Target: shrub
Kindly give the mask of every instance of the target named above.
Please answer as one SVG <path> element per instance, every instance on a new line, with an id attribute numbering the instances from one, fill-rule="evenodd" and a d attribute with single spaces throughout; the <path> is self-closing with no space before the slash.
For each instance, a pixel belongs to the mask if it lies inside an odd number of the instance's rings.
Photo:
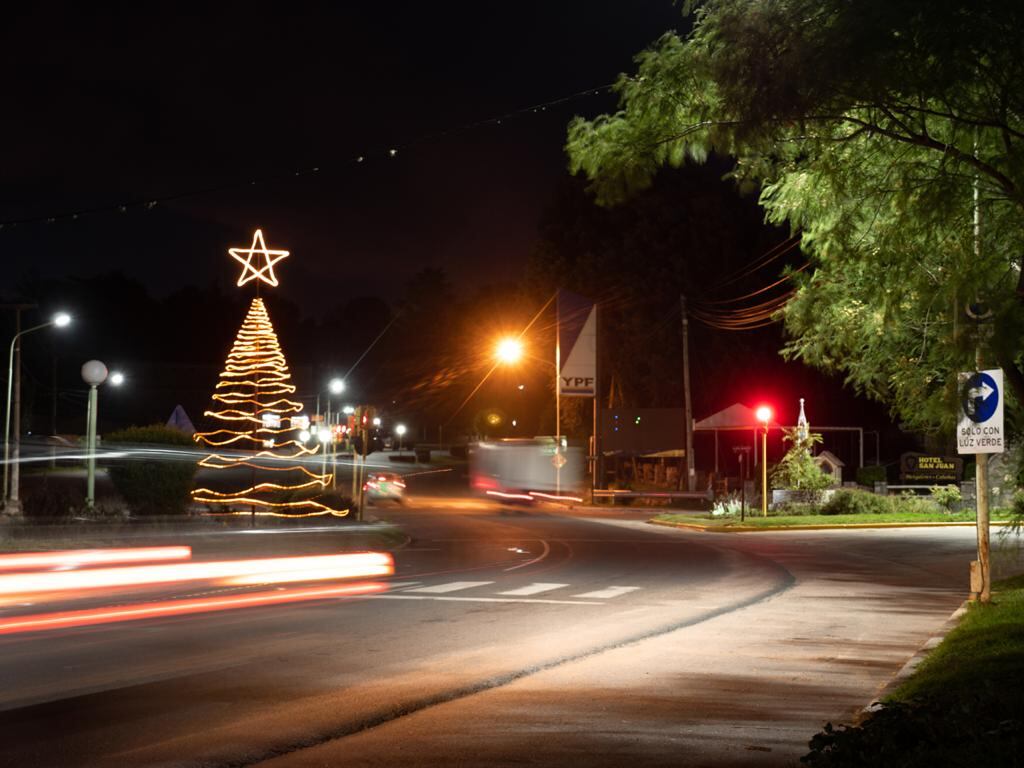
<path id="1" fill-rule="evenodd" d="M 887 481 L 886 468 L 879 465 L 877 466 L 867 466 L 858 468 L 856 472 L 856 482 L 861 485 L 873 488 L 876 483 L 881 483 Z"/>
<path id="2" fill-rule="evenodd" d="M 961 492 L 959 487 L 955 485 L 947 485 L 943 486 L 933 486 L 930 490 L 931 500 L 940 506 L 944 508 L 947 513 L 952 512 L 954 504 L 959 504 L 962 500 Z"/>
<path id="3" fill-rule="evenodd" d="M 196 467 L 195 457 L 188 455 L 177 455 L 172 451 L 157 452 L 157 446 L 194 446 L 191 438 L 182 431 L 157 424 L 145 427 L 133 427 L 107 435 L 105 444 L 125 449 L 130 455 L 110 463 L 109 472 L 113 485 L 135 515 L 173 515 L 187 513 Z"/>
<path id="4" fill-rule="evenodd" d="M 815 503 L 794 501 L 785 501 L 771 507 L 769 511 L 769 516 L 802 516 L 818 514 L 818 507 Z M 754 513 L 760 515 L 760 510 L 755 508 Z"/>
<path id="5" fill-rule="evenodd" d="M 929 497 L 918 496 L 911 492 L 905 491 L 898 497 L 891 499 L 895 507 L 894 511 L 905 514 L 919 514 L 932 513 L 937 510 L 937 505 Z"/>
<path id="6" fill-rule="evenodd" d="M 724 516 L 739 516 L 741 511 L 741 498 L 739 494 L 733 493 L 716 500 L 711 507 L 711 513 L 713 517 Z"/>
<path id="7" fill-rule="evenodd" d="M 32 518 L 41 518 L 55 520 L 72 516 L 83 502 L 83 493 L 73 493 L 66 483 L 52 482 L 48 479 L 35 487 L 27 488 L 22 498 L 22 509 L 24 516 Z"/>
<path id="8" fill-rule="evenodd" d="M 887 497 L 861 490 L 849 489 L 842 489 L 835 492 L 828 501 L 822 505 L 820 513 L 824 515 L 884 514 L 893 511 L 893 501 Z"/>
<path id="9" fill-rule="evenodd" d="M 810 752 L 799 759 L 802 764 L 816 768 L 861 768 L 865 766 L 901 766 L 905 768 L 931 768 L 935 766 L 1004 766 L 1019 765 L 1019 755 L 1024 742 L 1024 731 L 1014 712 L 994 711 L 983 695 L 968 700 L 894 702 L 883 705 L 858 727 L 834 726 L 830 723 L 809 742 Z"/>

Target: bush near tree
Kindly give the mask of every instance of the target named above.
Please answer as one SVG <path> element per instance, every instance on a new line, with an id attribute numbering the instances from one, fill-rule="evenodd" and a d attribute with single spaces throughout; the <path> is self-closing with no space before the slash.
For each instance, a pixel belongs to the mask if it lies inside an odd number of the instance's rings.
<path id="1" fill-rule="evenodd" d="M 181 515 L 187 512 L 196 469 L 195 458 L 189 455 L 177 457 L 171 452 L 151 453 L 145 450 L 159 447 L 176 446 L 191 449 L 195 448 L 192 439 L 182 431 L 157 424 L 143 427 L 132 427 L 107 435 L 104 443 L 109 446 L 123 447 L 130 452 L 127 457 L 113 461 L 109 466 L 109 473 L 115 488 L 129 507 L 131 514 L 140 516 L 161 515 Z"/>
<path id="2" fill-rule="evenodd" d="M 958 505 L 962 500 L 961 490 L 958 486 L 950 484 L 942 486 L 934 486 L 930 488 L 930 493 L 931 499 L 948 513 L 953 511 L 954 505 Z"/>
<path id="3" fill-rule="evenodd" d="M 798 428 L 783 429 L 783 440 L 792 444 L 772 473 L 771 479 L 773 487 L 802 492 L 807 495 L 808 501 L 815 502 L 819 501 L 823 491 L 834 483 L 831 475 L 821 470 L 814 460 L 812 453 L 812 446 L 823 441 L 820 434 L 803 432 Z"/>
<path id="4" fill-rule="evenodd" d="M 876 494 L 872 492 L 854 489 L 843 489 L 835 492 L 821 507 L 820 514 L 827 515 L 878 514 L 883 514 L 897 511 L 897 504 L 889 497 Z"/>

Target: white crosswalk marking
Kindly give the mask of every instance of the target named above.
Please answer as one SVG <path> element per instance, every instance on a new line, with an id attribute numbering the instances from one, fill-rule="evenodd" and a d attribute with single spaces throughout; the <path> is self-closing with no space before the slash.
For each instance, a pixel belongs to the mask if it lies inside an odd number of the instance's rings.
<path id="1" fill-rule="evenodd" d="M 528 596 L 542 593 L 569 586 L 568 584 L 554 583 L 534 583 L 527 586 L 511 590 L 499 592 L 500 595 L 513 596 Z"/>
<path id="2" fill-rule="evenodd" d="M 412 593 L 420 593 L 441 594 L 463 590 L 493 584 L 493 581 L 457 581 L 443 584 L 417 588 L 402 591 Z"/>
<path id="3" fill-rule="evenodd" d="M 626 586 L 613 586 L 605 589 L 574 595 L 573 597 L 579 598 L 598 599 L 608 599 L 617 597 L 640 589 L 640 587 Z"/>

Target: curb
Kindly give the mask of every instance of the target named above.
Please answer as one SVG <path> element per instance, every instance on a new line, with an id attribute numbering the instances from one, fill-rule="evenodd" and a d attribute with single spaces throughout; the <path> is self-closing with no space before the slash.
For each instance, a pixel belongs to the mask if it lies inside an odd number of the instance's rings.
<path id="1" fill-rule="evenodd" d="M 890 694 L 912 676 L 918 667 L 924 660 L 945 638 L 951 630 L 955 628 L 966 611 L 970 601 L 966 599 L 947 619 L 940 628 L 938 633 L 927 640 L 905 664 L 879 690 L 873 702 L 860 711 L 854 721 L 854 725 L 859 725 L 866 719 L 882 708 L 881 699 Z"/>
<path id="2" fill-rule="evenodd" d="M 958 527 L 976 527 L 976 522 L 928 522 L 916 523 L 912 522 L 900 523 L 858 523 L 829 525 L 825 524 L 781 526 L 709 526 L 696 523 L 682 523 L 650 519 L 649 524 L 708 532 L 721 533 L 737 533 L 775 531 L 791 531 L 861 529 L 927 528 Z M 990 527 L 1009 525 L 1009 521 L 990 521 Z"/>

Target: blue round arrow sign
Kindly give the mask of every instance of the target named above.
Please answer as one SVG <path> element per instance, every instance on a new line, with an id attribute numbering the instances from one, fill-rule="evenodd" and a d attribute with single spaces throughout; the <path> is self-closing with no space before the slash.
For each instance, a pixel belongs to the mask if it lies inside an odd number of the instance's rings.
<path id="1" fill-rule="evenodd" d="M 961 407 L 964 415 L 974 423 L 981 423 L 989 420 L 994 415 L 999 403 L 1000 395 L 995 380 L 986 372 L 976 372 L 966 380 L 961 389 Z"/>

